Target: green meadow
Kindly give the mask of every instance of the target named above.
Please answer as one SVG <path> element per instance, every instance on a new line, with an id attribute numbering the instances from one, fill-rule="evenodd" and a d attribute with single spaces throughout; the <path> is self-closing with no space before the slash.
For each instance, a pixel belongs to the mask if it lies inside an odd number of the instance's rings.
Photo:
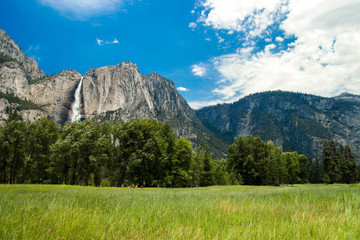
<path id="1" fill-rule="evenodd" d="M 285 187 L 257 186 L 216 186 L 200 188 L 166 189 L 161 188 L 151 189 L 105 188 L 53 185 L 0 185 L 0 239 L 360 239 L 360 185 L 297 185 Z"/>

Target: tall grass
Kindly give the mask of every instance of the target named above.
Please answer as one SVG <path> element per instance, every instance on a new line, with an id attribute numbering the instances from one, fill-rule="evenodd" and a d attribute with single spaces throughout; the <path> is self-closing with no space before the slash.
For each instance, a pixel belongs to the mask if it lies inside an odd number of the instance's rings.
<path id="1" fill-rule="evenodd" d="M 297 185 L 293 187 L 264 187 L 242 186 L 197 188 L 189 189 L 129 189 L 39 185 L 1 185 L 0 190 L 0 239 L 360 239 L 360 185 Z"/>

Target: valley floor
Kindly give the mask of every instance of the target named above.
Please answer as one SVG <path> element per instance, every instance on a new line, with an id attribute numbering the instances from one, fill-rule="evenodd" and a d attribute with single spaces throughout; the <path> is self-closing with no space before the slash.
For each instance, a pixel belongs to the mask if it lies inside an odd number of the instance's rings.
<path id="1" fill-rule="evenodd" d="M 283 187 L 257 186 L 215 186 L 203 188 L 181 189 L 149 189 L 103 188 L 55 185 L 0 185 L 0 239 L 191 239 L 360 239 L 360 185 L 308 185 Z"/>

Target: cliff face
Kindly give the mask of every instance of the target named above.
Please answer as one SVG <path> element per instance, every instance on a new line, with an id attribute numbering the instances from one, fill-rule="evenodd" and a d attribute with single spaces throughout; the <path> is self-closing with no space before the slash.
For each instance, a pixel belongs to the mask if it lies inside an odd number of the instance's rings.
<path id="1" fill-rule="evenodd" d="M 77 83 L 81 78 L 81 74 L 75 71 L 63 71 L 55 76 L 47 76 L 39 69 L 35 60 L 26 56 L 15 42 L 4 31 L 0 29 L 0 52 L 3 57 L 0 63 L 0 91 L 2 95 L 0 107 L 0 122 L 4 122 L 10 109 L 16 109 L 22 117 L 24 121 L 34 121 L 43 116 L 51 118 L 60 123 L 67 121 L 68 115 L 71 108 L 71 104 L 73 100 L 73 93 Z M 28 101 L 33 103 L 22 102 L 19 100 Z M 13 97 L 19 98 L 14 101 Z"/>
<path id="2" fill-rule="evenodd" d="M 15 96 L 22 97 L 27 96 L 28 92 L 28 81 L 26 75 L 26 73 L 19 63 L 15 61 L 10 62 L 0 63 L 0 80 L 1 92 L 14 94 Z"/>
<path id="3" fill-rule="evenodd" d="M 56 122 L 60 123 L 67 122 L 73 100 L 75 89 L 82 76 L 81 74 L 73 70 L 65 70 L 54 76 L 47 77 L 38 83 L 28 85 L 28 92 L 27 99 L 33 102 L 39 106 L 43 111 L 45 116 L 48 116 Z"/>
<path id="4" fill-rule="evenodd" d="M 322 145 L 325 140 L 333 139 L 342 144 L 349 144 L 356 156 L 360 158 L 360 117 L 359 96 L 344 94 L 334 98 L 325 98 L 312 95 L 278 91 L 254 94 L 244 98 L 232 104 L 225 104 L 204 108 L 197 111 L 198 117 L 202 120 L 205 125 L 216 132 L 218 136 L 226 141 L 227 140 L 237 136 L 259 135 L 265 141 L 271 140 L 278 146 L 282 146 L 285 151 L 296 151 L 306 154 L 311 157 L 321 157 Z"/>
<path id="5" fill-rule="evenodd" d="M 147 118 L 154 118 L 154 105 L 148 90 L 145 85 L 144 80 L 136 65 L 129 62 L 125 62 L 115 66 L 110 66 L 93 69 L 87 72 L 84 77 L 83 82 L 82 94 L 83 98 L 83 112 L 85 118 L 95 118 L 102 115 L 107 112 L 121 111 L 121 115 L 111 117 L 123 120 L 127 120 L 134 117 Z"/>
<path id="6" fill-rule="evenodd" d="M 19 62 L 27 75 L 28 78 L 33 79 L 37 79 L 45 76 L 45 75 L 42 70 L 39 69 L 38 66 L 37 62 L 32 58 L 26 56 L 16 43 L 12 40 L 10 36 L 8 36 L 4 30 L 0 29 L 0 53 L 1 53 L 14 59 Z"/>
<path id="7" fill-rule="evenodd" d="M 82 117 L 100 120 L 119 120 L 126 121 L 134 117 L 145 118 L 152 118 L 164 122 L 170 122 L 178 136 L 190 138 L 196 138 L 191 122 L 195 120 L 196 116 L 195 112 L 190 108 L 185 100 L 179 95 L 173 82 L 155 73 L 144 75 L 140 73 L 136 65 L 130 62 L 124 62 L 114 66 L 110 66 L 89 70 L 85 75 L 83 80 L 82 95 Z"/>

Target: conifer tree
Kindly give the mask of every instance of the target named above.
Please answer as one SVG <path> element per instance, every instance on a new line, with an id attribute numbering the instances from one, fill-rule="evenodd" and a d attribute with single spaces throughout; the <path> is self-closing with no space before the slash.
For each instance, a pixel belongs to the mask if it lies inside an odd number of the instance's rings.
<path id="1" fill-rule="evenodd" d="M 343 176 L 343 182 L 346 183 L 354 183 L 356 180 L 356 168 L 357 168 L 354 156 L 351 150 L 349 145 L 346 145 L 344 151 L 344 159 Z"/>

